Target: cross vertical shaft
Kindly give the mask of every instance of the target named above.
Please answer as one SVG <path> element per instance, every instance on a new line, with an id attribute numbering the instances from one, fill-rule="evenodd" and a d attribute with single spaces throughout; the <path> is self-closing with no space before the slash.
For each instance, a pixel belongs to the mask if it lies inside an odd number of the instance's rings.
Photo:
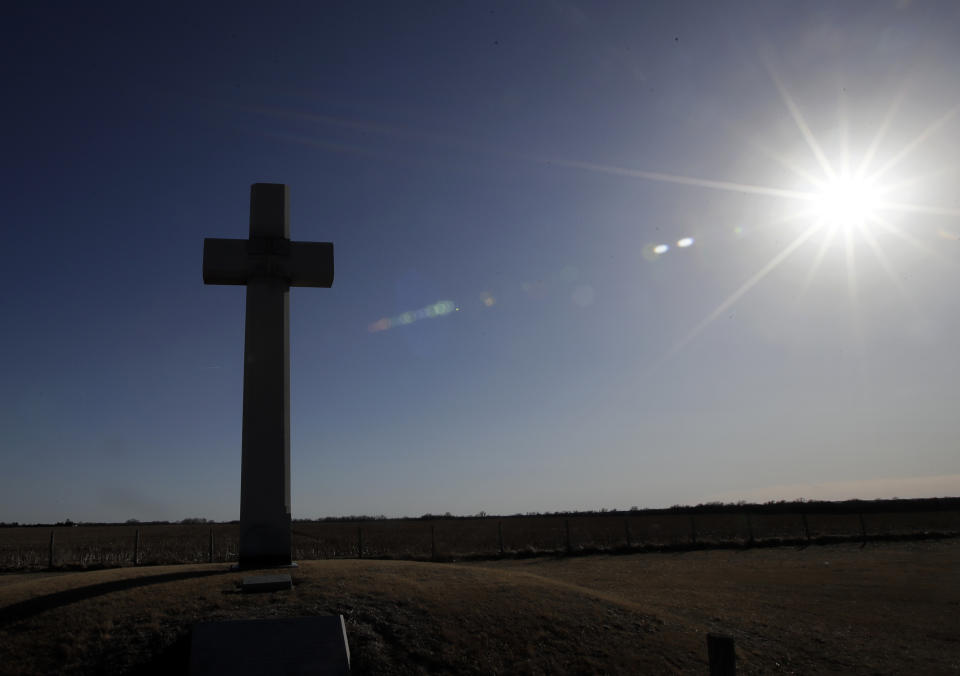
<path id="1" fill-rule="evenodd" d="M 247 285 L 244 363 L 240 533 L 240 567 L 245 568 L 290 564 L 291 547 L 289 357 L 289 289 L 283 280 L 262 278 L 250 280 Z"/>
<path id="2" fill-rule="evenodd" d="M 260 267 L 247 281 L 244 361 L 240 536 L 239 566 L 243 568 L 291 564 L 291 555 L 289 340 L 289 281 L 271 274 L 269 265 Z M 289 194 L 286 185 L 258 184 L 251 190 L 249 250 L 260 252 L 279 250 L 289 239 Z"/>

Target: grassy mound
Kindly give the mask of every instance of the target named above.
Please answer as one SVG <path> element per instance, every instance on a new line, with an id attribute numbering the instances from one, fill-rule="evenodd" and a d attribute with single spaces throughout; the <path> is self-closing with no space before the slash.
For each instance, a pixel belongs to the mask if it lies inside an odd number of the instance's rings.
<path id="1" fill-rule="evenodd" d="M 0 586 L 0 671 L 16 673 L 179 673 L 188 660 L 190 626 L 197 621 L 341 614 L 346 617 L 355 673 L 546 673 L 593 672 L 652 673 L 704 670 L 704 655 L 696 636 L 671 630 L 660 620 L 630 602 L 618 602 L 565 583 L 531 576 L 522 572 L 455 565 L 385 561 L 309 561 L 294 571 L 294 591 L 249 595 L 236 589 L 242 574 L 226 571 L 222 564 L 119 569 L 46 576 L 8 576 Z"/>

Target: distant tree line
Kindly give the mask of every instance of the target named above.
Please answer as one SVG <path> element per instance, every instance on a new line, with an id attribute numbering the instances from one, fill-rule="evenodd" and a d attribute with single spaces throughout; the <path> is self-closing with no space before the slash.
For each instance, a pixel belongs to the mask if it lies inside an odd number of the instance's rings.
<path id="1" fill-rule="evenodd" d="M 694 505 L 675 505 L 668 508 L 641 508 L 634 506 L 627 510 L 605 509 L 581 511 L 530 512 L 507 515 L 491 515 L 484 511 L 471 515 L 436 514 L 426 513 L 417 517 L 394 517 L 362 515 L 334 516 L 313 519 L 307 518 L 292 519 L 293 523 L 383 521 L 392 520 L 423 520 L 427 521 L 489 518 L 494 519 L 551 516 L 571 517 L 609 515 L 613 516 L 646 515 L 741 513 L 747 511 L 758 514 L 804 513 L 809 514 L 825 513 L 836 514 L 866 514 L 886 512 L 923 512 L 949 510 L 960 510 L 960 497 L 942 497 L 938 498 L 925 498 L 828 501 L 819 500 L 771 501 L 763 503 L 733 502 L 711 502 Z M 201 517 L 191 517 L 176 521 L 161 520 L 143 521 L 128 518 L 125 523 L 107 522 L 75 522 L 69 519 L 53 523 L 21 524 L 17 522 L 0 522 L 0 527 L 57 527 L 139 525 L 147 526 L 184 524 L 189 525 L 238 524 L 239 520 L 219 522 Z"/>
<path id="2" fill-rule="evenodd" d="M 634 506 L 627 510 L 608 509 L 572 511 L 535 511 L 505 515 L 491 515 L 484 511 L 471 515 L 454 515 L 449 512 L 438 514 L 426 513 L 418 517 L 359 516 L 355 515 L 312 519 L 295 519 L 294 522 L 344 522 L 398 520 L 462 520 L 482 518 L 515 518 L 549 516 L 571 517 L 608 515 L 613 516 L 646 515 L 741 513 L 745 511 L 761 514 L 804 513 L 812 514 L 819 513 L 844 514 L 849 513 L 918 512 L 960 509 L 960 496 L 937 498 L 891 499 L 831 501 L 809 500 L 781 501 L 770 501 L 765 503 L 731 502 L 711 502 L 694 505 L 675 505 L 668 508 L 641 508 Z"/>
<path id="3" fill-rule="evenodd" d="M 124 523 L 112 522 L 95 522 L 83 521 L 75 522 L 69 519 L 52 523 L 19 524 L 18 522 L 0 522 L 0 527 L 36 527 L 49 528 L 53 527 L 102 526 L 142 525 L 146 526 L 163 525 L 196 525 L 224 523 L 239 523 L 239 521 L 220 522 L 210 519 L 195 517 L 190 517 L 179 521 L 159 520 L 142 521 L 134 518 L 128 519 Z"/>
<path id="4" fill-rule="evenodd" d="M 648 513 L 723 513 L 748 511 L 761 514 L 804 513 L 810 514 L 819 513 L 844 514 L 851 513 L 910 512 L 922 512 L 960 509 L 960 497 L 943 497 L 941 498 L 886 499 L 866 500 L 854 499 L 841 501 L 807 500 L 786 501 L 782 500 L 763 503 L 747 503 L 743 501 L 732 503 L 712 502 L 699 504 L 695 506 L 674 506 L 666 510 L 642 510 Z"/>
<path id="5" fill-rule="evenodd" d="M 303 518 L 291 519 L 295 523 L 336 522 L 378 521 L 388 520 L 391 518 L 382 514 L 378 516 L 364 515 L 332 516 L 317 518 Z M 400 517 L 405 519 L 406 517 Z"/>

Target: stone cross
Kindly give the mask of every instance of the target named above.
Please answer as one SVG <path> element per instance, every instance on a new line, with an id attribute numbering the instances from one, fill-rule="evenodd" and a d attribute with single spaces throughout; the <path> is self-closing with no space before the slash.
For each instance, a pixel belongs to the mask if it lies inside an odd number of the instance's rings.
<path id="1" fill-rule="evenodd" d="M 205 238 L 203 256 L 203 279 L 205 284 L 246 285 L 246 310 L 243 401 L 240 536 L 239 568 L 251 568 L 291 565 L 289 336 L 289 286 L 331 288 L 334 274 L 333 243 L 291 242 L 289 238 L 289 193 L 287 185 L 256 183 L 251 186 L 250 225 L 249 240 Z"/>

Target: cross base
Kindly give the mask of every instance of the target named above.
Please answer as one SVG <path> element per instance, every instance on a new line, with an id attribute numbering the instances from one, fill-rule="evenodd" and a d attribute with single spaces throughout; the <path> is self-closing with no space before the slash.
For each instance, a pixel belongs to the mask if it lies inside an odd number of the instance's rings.
<path id="1" fill-rule="evenodd" d="M 231 565 L 230 570 L 233 571 L 289 568 L 298 568 L 298 563 L 290 561 L 288 556 L 285 560 L 281 557 L 271 556 L 263 556 L 261 557 L 250 557 L 242 559 L 237 563 Z"/>

